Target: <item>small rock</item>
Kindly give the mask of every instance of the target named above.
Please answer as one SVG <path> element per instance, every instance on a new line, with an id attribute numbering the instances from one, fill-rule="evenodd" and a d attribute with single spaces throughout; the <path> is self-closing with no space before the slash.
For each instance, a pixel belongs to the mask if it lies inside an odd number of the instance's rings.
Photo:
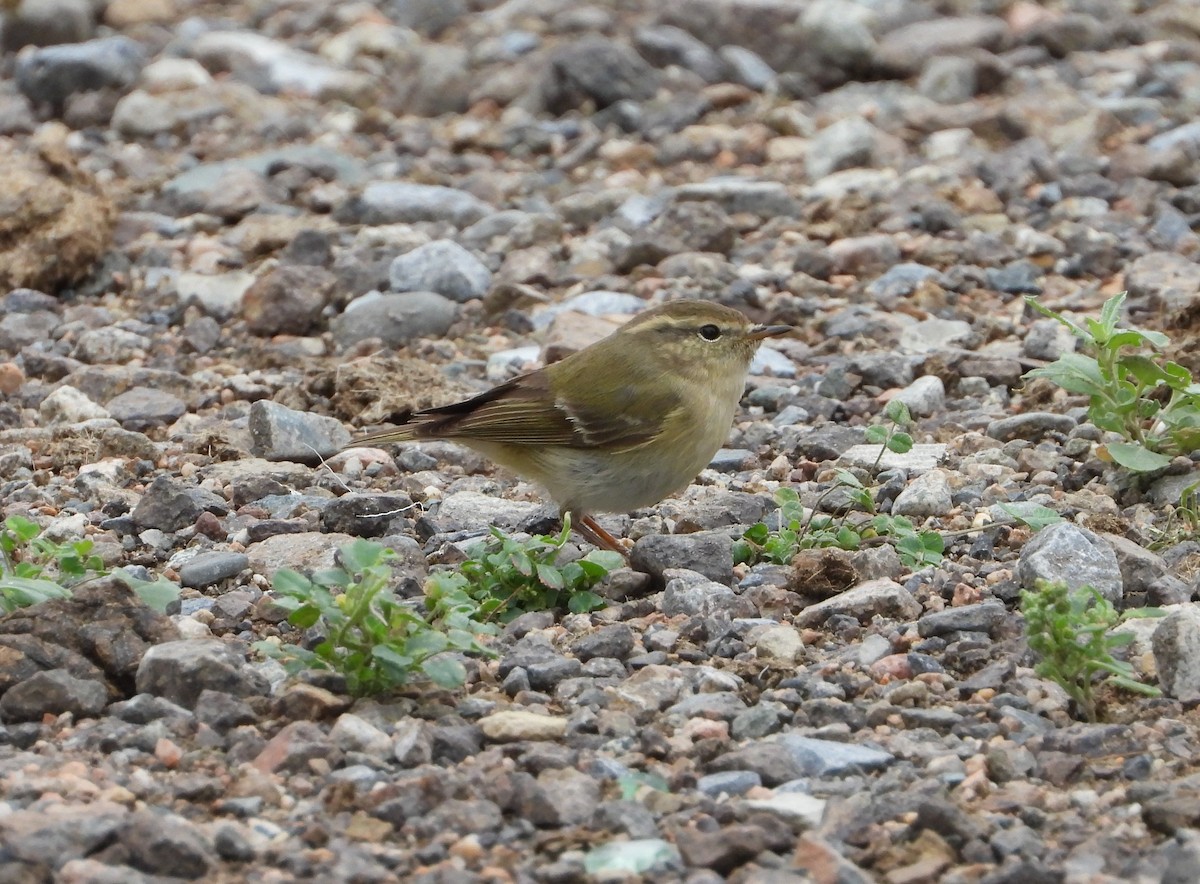
<path id="1" fill-rule="evenodd" d="M 331 329 L 338 346 L 344 349 L 366 339 L 379 338 L 385 346 L 400 347 L 413 339 L 423 337 L 439 338 L 446 333 L 457 316 L 457 308 L 454 302 L 435 292 L 413 292 L 401 294 L 383 294 L 373 292 L 352 301 L 343 313 L 332 320 Z"/>
<path id="2" fill-rule="evenodd" d="M 292 461 L 302 463 L 311 463 L 333 454 L 350 442 L 351 436 L 341 422 L 326 416 L 296 411 L 269 400 L 258 400 L 250 408 L 249 426 L 252 442 L 252 452 L 257 456 L 272 461 Z"/>
<path id="3" fill-rule="evenodd" d="M 912 481 L 896 498 L 892 507 L 892 513 L 896 515 L 923 517 L 948 515 L 953 509 L 952 491 L 946 475 L 942 470 L 931 470 Z"/>
<path id="4" fill-rule="evenodd" d="M 378 181 L 369 183 L 361 194 L 339 209 L 335 216 L 342 223 L 373 225 L 445 221 L 460 229 L 473 224 L 494 211 L 493 207 L 468 192 L 445 186 L 386 181 Z"/>
<path id="5" fill-rule="evenodd" d="M 164 391 L 146 387 L 135 386 L 108 401 L 106 408 L 111 416 L 129 430 L 138 431 L 171 423 L 187 412 L 187 406 L 182 400 Z"/>
<path id="6" fill-rule="evenodd" d="M 329 739 L 341 750 L 347 752 L 360 752 L 381 759 L 386 758 L 391 754 L 393 747 L 392 738 L 382 730 L 359 716 L 349 713 L 342 713 L 329 731 Z"/>
<path id="7" fill-rule="evenodd" d="M 179 570 L 181 584 L 186 587 L 203 588 L 213 585 L 223 580 L 236 576 L 249 566 L 249 557 L 242 553 L 218 551 L 201 553 L 188 561 Z"/>
<path id="8" fill-rule="evenodd" d="M 390 264 L 389 275 L 391 289 L 396 292 L 434 292 L 460 303 L 486 295 L 491 285 L 491 272 L 475 255 L 452 240 L 434 240 L 397 257 Z"/>
<path id="9" fill-rule="evenodd" d="M 668 569 L 683 568 L 698 572 L 711 580 L 728 586 L 732 581 L 732 539 L 726 534 L 699 532 L 692 534 L 675 535 L 657 534 L 644 536 L 636 542 L 631 554 L 631 567 L 650 574 L 657 580 L 663 579 L 663 572 Z"/>
<path id="10" fill-rule="evenodd" d="M 74 424 L 89 420 L 109 418 L 110 414 L 106 409 L 94 402 L 79 390 L 69 385 L 61 385 L 44 398 L 39 406 L 40 417 L 48 424 Z"/>
<path id="11" fill-rule="evenodd" d="M 991 602 L 947 608 L 941 611 L 926 613 L 917 623 L 919 636 L 926 637 L 959 631 L 968 631 L 992 633 L 1007 619 L 1007 613 L 1003 604 Z"/>
<path id="12" fill-rule="evenodd" d="M 16 59 L 15 78 L 18 89 L 35 105 L 46 104 L 60 113 L 68 98 L 80 92 L 112 88 L 123 90 L 133 85 L 146 61 L 145 52 L 139 43 L 125 36 L 120 35 L 57 46 L 50 46 L 22 53 Z"/>
<path id="13" fill-rule="evenodd" d="M 777 737 L 777 743 L 788 751 L 797 764 L 800 776 L 823 777 L 840 777 L 882 769 L 896 761 L 895 756 L 887 752 L 859 745 L 812 738 L 794 734 L 785 734 Z"/>
<path id="14" fill-rule="evenodd" d="M 1123 594 L 1123 584 L 1119 564 L 1112 548 L 1093 532 L 1072 523 L 1063 522 L 1043 528 L 1022 548 L 1015 575 L 1021 586 L 1032 589 L 1038 580 L 1065 583 L 1071 590 L 1091 585 L 1106 599 L 1116 605 L 1120 604 Z"/>
<path id="15" fill-rule="evenodd" d="M 1028 412 L 1021 414 L 995 420 L 987 424 L 986 435 L 1003 442 L 1019 439 L 1037 441 L 1050 434 L 1065 435 L 1069 433 L 1077 426 L 1077 422 L 1067 415 L 1038 412 Z"/>
<path id="16" fill-rule="evenodd" d="M 254 282 L 244 293 L 241 303 L 242 313 L 252 334 L 267 336 L 284 334 L 299 335 L 308 334 L 316 329 L 324 309 L 332 297 L 337 281 L 332 273 L 320 267 L 282 265 L 273 269 Z"/>
<path id="17" fill-rule="evenodd" d="M 1167 695 L 1188 702 L 1200 701 L 1200 606 L 1188 605 L 1168 615 L 1157 627 L 1152 636 L 1152 646 L 1160 684 Z"/>
<path id="18" fill-rule="evenodd" d="M 137 670 L 136 681 L 138 692 L 160 696 L 189 709 L 193 707 L 204 689 L 222 691 L 238 696 L 266 695 L 268 688 L 265 678 L 247 666 L 243 658 L 222 641 L 214 639 L 172 641 L 154 646 L 143 656 Z"/>
<path id="19" fill-rule="evenodd" d="M 514 742 L 526 740 L 556 740 L 565 734 L 568 722 L 564 718 L 514 709 L 497 712 L 479 719 L 478 724 L 484 735 L 494 742 Z"/>
<path id="20" fill-rule="evenodd" d="M 893 396 L 893 401 L 897 401 L 906 406 L 911 414 L 916 417 L 926 417 L 934 415 L 945 407 L 945 387 L 943 381 L 935 375 L 926 375 L 917 378 L 906 387 Z"/>
<path id="21" fill-rule="evenodd" d="M 157 529 L 167 532 L 173 532 L 194 523 L 203 509 L 183 485 L 164 475 L 156 478 L 147 489 L 130 514 L 133 521 L 139 528 Z"/>
<path id="22" fill-rule="evenodd" d="M 816 603 L 804 609 L 795 620 L 797 626 L 818 626 L 836 613 L 854 617 L 861 622 L 869 622 L 873 616 L 887 617 L 903 622 L 917 619 L 921 613 L 921 605 L 908 590 L 899 584 L 887 579 L 879 579 L 862 583 L 836 596 Z"/>
<path id="23" fill-rule="evenodd" d="M 9 722 L 40 721 L 44 715 L 58 715 L 68 711 L 78 718 L 97 716 L 108 702 L 108 695 L 105 685 L 97 681 L 77 678 L 65 670 L 53 669 L 36 673 L 8 689 L 0 699 L 0 717 Z"/>

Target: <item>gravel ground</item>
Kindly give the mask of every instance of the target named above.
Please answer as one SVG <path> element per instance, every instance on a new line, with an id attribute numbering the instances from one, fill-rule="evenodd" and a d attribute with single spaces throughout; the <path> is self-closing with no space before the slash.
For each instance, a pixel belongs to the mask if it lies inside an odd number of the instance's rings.
<path id="1" fill-rule="evenodd" d="M 113 579 L 0 620 L 0 880 L 7 882 L 617 882 L 1088 882 L 1200 881 L 1200 585 L 1200 543 L 1172 529 L 1171 512 L 1200 472 L 1187 457 L 1138 483 L 1102 462 L 1080 399 L 1021 375 L 1074 347 L 1069 334 L 1025 308 L 1023 294 L 1078 316 L 1125 290 L 1129 320 L 1167 332 L 1193 370 L 1200 317 L 1200 8 L 1190 0 L 952 0 L 700 0 L 573 3 L 566 0 L 263 0 L 20 0 L 4 4 L 0 65 L 0 508 L 38 521 L 52 538 L 90 537 L 107 566 L 181 581 L 181 609 L 156 616 Z M 351 536 L 376 536 L 399 551 L 405 588 L 492 524 L 519 531 L 548 521 L 539 492 L 448 443 L 318 457 L 412 406 L 444 403 L 592 341 L 647 304 L 679 297 L 714 299 L 799 331 L 762 349 L 727 446 L 682 496 L 602 523 L 635 541 L 636 567 L 610 578 L 610 606 L 592 615 L 528 614 L 509 624 L 459 693 L 416 684 L 395 696 L 356 702 L 328 675 L 293 680 L 249 649 L 261 637 L 295 637 L 269 592 L 275 569 L 327 567 Z M 779 486 L 815 501 L 839 466 L 870 467 L 863 432 L 894 397 L 913 410 L 918 449 L 885 462 L 874 483 L 883 506 L 948 534 L 1000 517 L 1002 502 L 1050 506 L 1066 520 L 1037 534 L 1010 526 L 952 535 L 942 564 L 911 573 L 887 547 L 750 568 L 731 565 L 731 539 L 772 510 Z M 1077 723 L 1063 690 L 1033 674 L 1017 593 L 1040 576 L 1092 583 L 1122 607 L 1174 606 L 1167 622 L 1142 621 L 1129 660 L 1165 697 L 1102 693 L 1099 724 Z"/>

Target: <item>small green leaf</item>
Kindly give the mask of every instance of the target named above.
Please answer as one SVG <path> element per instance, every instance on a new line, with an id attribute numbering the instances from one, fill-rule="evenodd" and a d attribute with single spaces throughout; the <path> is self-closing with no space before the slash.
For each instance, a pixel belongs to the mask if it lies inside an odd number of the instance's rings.
<path id="1" fill-rule="evenodd" d="M 537 578 L 541 584 L 551 589 L 560 590 L 565 587 L 565 582 L 562 573 L 552 565 L 539 563 L 536 567 Z"/>
<path id="2" fill-rule="evenodd" d="M 1171 457 L 1155 452 L 1135 443 L 1116 442 L 1108 443 L 1105 447 L 1112 460 L 1121 466 L 1136 472 L 1149 472 L 1165 468 L 1171 461 Z"/>
<path id="3" fill-rule="evenodd" d="M 598 594 L 585 590 L 574 593 L 568 600 L 568 610 L 574 613 L 585 613 L 607 607 L 607 601 Z"/>
<path id="4" fill-rule="evenodd" d="M 1036 531 L 1049 525 L 1064 521 L 1061 515 L 1047 507 L 1022 503 L 1001 503 L 997 506 L 1010 516 Z"/>
<path id="5" fill-rule="evenodd" d="M 444 654 L 423 661 L 420 665 L 421 669 L 430 680 L 440 687 L 448 689 L 456 689 L 465 684 L 467 676 L 465 667 L 460 660 L 452 656 Z"/>
<path id="6" fill-rule="evenodd" d="M 885 407 L 884 413 L 887 418 L 899 426 L 905 426 L 912 423 L 911 415 L 907 406 L 904 402 L 897 399 L 891 399 Z"/>
<path id="7" fill-rule="evenodd" d="M 901 432 L 897 432 L 888 440 L 887 445 L 888 450 L 898 454 L 905 454 L 912 450 L 914 442 L 911 436 L 907 433 Z"/>

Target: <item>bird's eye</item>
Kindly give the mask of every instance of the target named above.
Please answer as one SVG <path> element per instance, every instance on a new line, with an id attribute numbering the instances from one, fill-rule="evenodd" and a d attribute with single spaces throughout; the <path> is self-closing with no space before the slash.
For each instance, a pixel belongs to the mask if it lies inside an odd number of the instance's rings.
<path id="1" fill-rule="evenodd" d="M 721 337 L 721 330 L 717 325 L 711 324 L 707 324 L 700 327 L 698 331 L 700 337 L 707 341 L 715 341 Z"/>

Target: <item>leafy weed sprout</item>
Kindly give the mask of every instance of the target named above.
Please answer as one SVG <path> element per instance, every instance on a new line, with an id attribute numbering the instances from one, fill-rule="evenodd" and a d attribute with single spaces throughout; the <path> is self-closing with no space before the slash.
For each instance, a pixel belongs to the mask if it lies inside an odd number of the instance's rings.
<path id="1" fill-rule="evenodd" d="M 1163 612 L 1154 608 L 1146 608 L 1123 615 L 1093 587 L 1085 586 L 1072 591 L 1062 582 L 1039 581 L 1034 590 L 1021 590 L 1021 609 L 1025 619 L 1029 647 L 1039 658 L 1034 672 L 1060 685 L 1075 703 L 1080 713 L 1090 722 L 1096 722 L 1095 686 L 1099 681 L 1146 696 L 1155 697 L 1162 695 L 1158 688 L 1138 681 L 1129 663 L 1113 658 L 1112 651 L 1129 644 L 1134 638 L 1132 633 L 1110 633 L 1111 629 L 1128 617 L 1159 617 Z"/>

